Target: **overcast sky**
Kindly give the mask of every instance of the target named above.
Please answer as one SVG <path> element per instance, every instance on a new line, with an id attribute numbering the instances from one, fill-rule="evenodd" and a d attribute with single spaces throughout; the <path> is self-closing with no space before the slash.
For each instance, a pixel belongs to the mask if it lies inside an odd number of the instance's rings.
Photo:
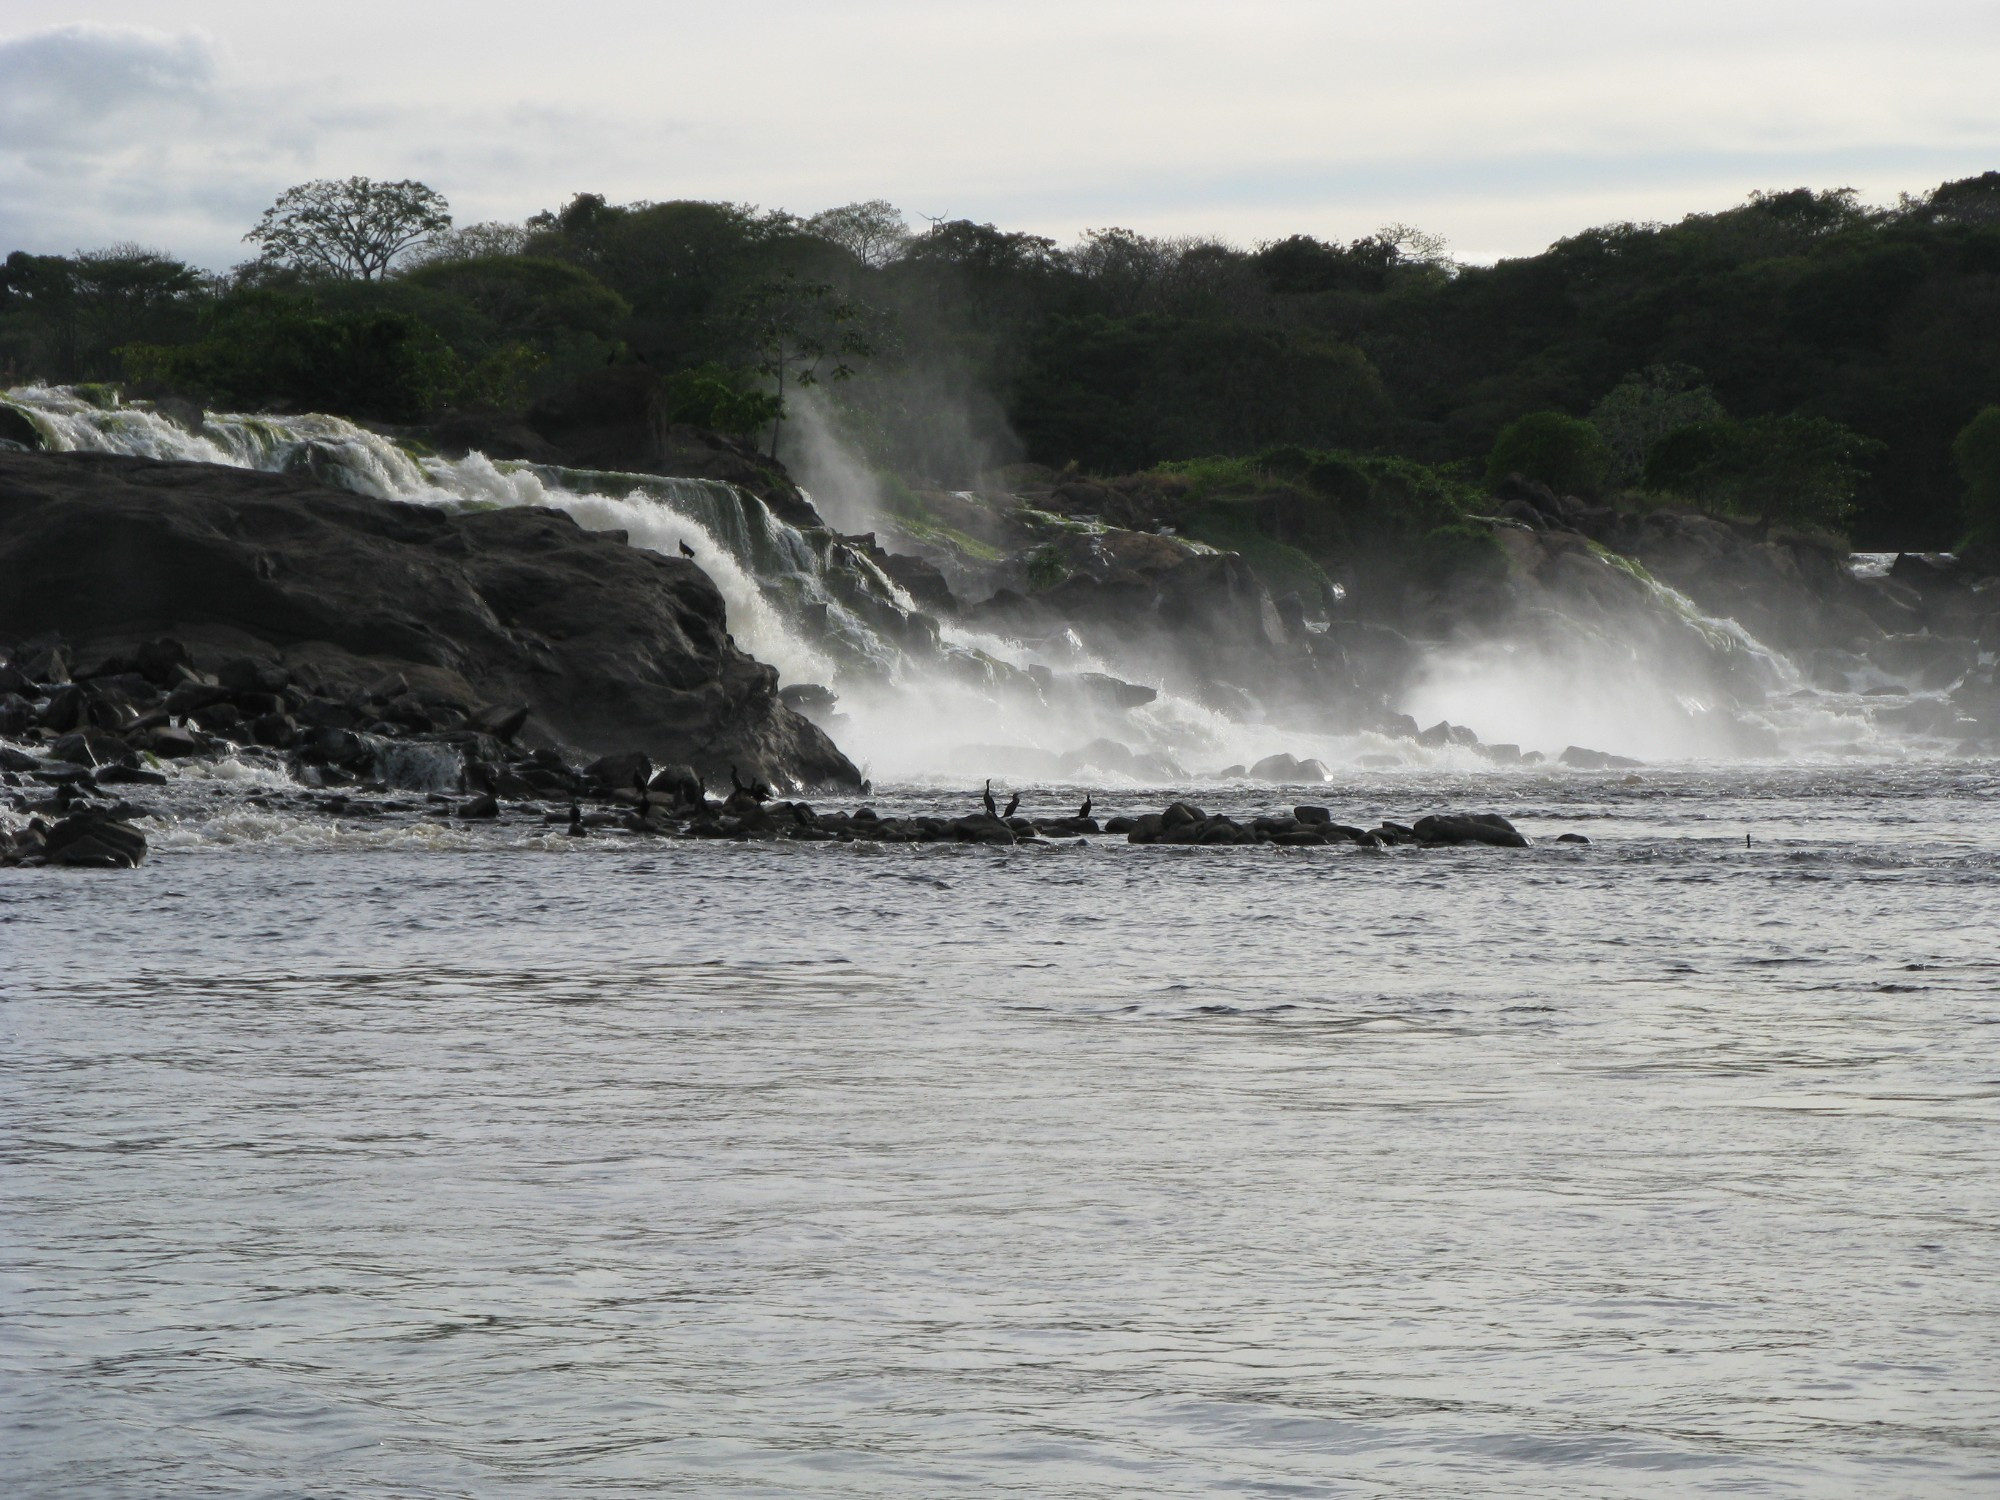
<path id="1" fill-rule="evenodd" d="M 279 0 L 0 0 L 0 248 L 55 252 L 131 239 L 221 268 L 246 257 L 239 236 L 284 186 L 321 176 L 419 177 L 449 196 L 459 222 L 521 218 L 584 190 L 626 199 L 723 198 L 806 212 L 861 198 L 888 197 L 911 216 L 967 217 L 1068 239 L 1091 226 L 1219 235 L 1246 243 L 1297 231 L 1347 239 L 1399 220 L 1442 234 L 1468 260 L 1531 252 L 1586 225 L 1725 207 L 1757 188 L 1853 186 L 1874 202 L 2000 165 L 2000 3 L 1752 0 L 1640 3 L 1288 0 L 981 0 L 642 0 L 411 0 L 292 4 Z"/>

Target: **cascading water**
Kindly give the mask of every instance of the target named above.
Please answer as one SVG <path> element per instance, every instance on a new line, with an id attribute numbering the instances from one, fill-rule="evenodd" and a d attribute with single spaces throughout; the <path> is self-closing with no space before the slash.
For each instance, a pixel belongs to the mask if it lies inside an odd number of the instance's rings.
<path id="1" fill-rule="evenodd" d="M 563 510 L 588 529 L 625 531 L 633 544 L 672 556 L 685 544 L 722 593 L 737 643 L 777 669 L 782 683 L 837 687 L 844 712 L 833 730 L 843 749 L 877 775 L 912 781 L 993 773 L 1047 779 L 1177 781 L 1283 750 L 1334 766 L 1352 763 L 1483 766 L 1476 752 L 1452 745 L 1423 747 L 1381 735 L 1254 723 L 1163 690 L 1141 705 L 1100 690 L 1107 678 L 1159 682 L 1158 671 L 1086 644 L 1072 631 L 1032 644 L 950 624 L 929 628 L 910 597 L 863 554 L 826 531 L 803 532 L 777 519 L 758 498 L 722 482 L 427 455 L 339 418 L 208 413 L 197 431 L 102 392 L 29 386 L 5 393 L 55 451 L 87 450 L 299 474 L 379 498 L 459 509 L 542 506 Z M 1558 643 L 1489 640 L 1432 650 L 1402 703 L 1418 717 L 1473 724 L 1484 737 L 1552 751 L 1574 741 L 1654 758 L 1775 753 L 1780 737 L 1792 748 L 1830 747 L 1846 754 L 1875 734 L 1865 714 L 1838 698 L 1800 708 L 1798 667 L 1751 637 L 1736 621 L 1709 618 L 1684 596 L 1632 568 L 1653 603 L 1652 613 L 1686 634 L 1755 707 L 1754 734 L 1694 672 L 1680 682 L 1626 638 L 1565 619 Z"/>

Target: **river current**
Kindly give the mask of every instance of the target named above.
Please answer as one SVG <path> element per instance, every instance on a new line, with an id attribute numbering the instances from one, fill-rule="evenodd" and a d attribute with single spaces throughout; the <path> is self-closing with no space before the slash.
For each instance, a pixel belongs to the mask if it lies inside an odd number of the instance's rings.
<path id="1" fill-rule="evenodd" d="M 0 1471 L 12 1496 L 801 1495 L 1991 1495 L 2000 1491 L 2000 775 L 1986 762 L 1576 773 L 1384 774 L 1314 791 L 1348 822 L 1457 806 L 1506 812 L 1538 841 L 1528 850 L 745 845 L 475 834 L 390 819 L 363 827 L 176 802 L 137 872 L 0 871 Z M 1206 787 L 1206 806 L 1243 814 L 1306 794 Z M 1165 797 L 1098 792 L 1100 814 Z"/>

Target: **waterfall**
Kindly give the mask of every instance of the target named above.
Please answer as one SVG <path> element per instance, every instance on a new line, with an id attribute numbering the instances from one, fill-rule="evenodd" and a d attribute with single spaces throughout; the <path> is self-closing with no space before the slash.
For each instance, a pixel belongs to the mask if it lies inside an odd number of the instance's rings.
<path id="1" fill-rule="evenodd" d="M 789 526 L 755 496 L 722 481 L 560 468 L 472 455 L 448 460 L 334 416 L 208 413 L 194 431 L 143 405 L 123 405 L 109 389 L 27 386 L 3 393 L 51 448 L 206 463 L 305 476 L 372 497 L 463 511 L 534 505 L 562 510 L 587 529 L 625 531 L 632 544 L 674 557 L 685 544 L 722 594 L 737 644 L 778 671 L 781 683 L 835 687 L 841 712 L 828 726 L 846 753 L 874 774 L 905 780 L 993 775 L 1040 781 L 1186 781 L 1281 751 L 1329 764 L 1477 769 L 1489 764 L 1474 747 L 1431 745 L 1329 723 L 1324 704 L 1274 703 L 1271 724 L 1250 698 L 1226 713 L 1169 690 L 1171 665 L 1080 639 L 1072 629 L 1033 643 L 922 617 L 908 594 L 833 532 Z M 1483 738 L 1553 752 L 1572 742 L 1650 759 L 1778 754 L 1777 747 L 1852 753 L 1858 740 L 1878 741 L 1871 706 L 1856 698 L 1802 693 L 1799 669 L 1731 620 L 1714 618 L 1625 558 L 1602 557 L 1637 581 L 1644 604 L 1614 619 L 1557 606 L 1542 637 L 1461 641 L 1428 647 L 1399 704 L 1418 718 L 1472 725 Z M 1152 686 L 1157 696 L 1138 707 L 1097 690 L 1105 677 Z"/>

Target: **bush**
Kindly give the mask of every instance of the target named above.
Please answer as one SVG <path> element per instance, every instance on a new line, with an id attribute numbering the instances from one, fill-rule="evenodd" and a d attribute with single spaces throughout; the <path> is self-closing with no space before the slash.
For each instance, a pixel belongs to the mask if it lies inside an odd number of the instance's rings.
<path id="1" fill-rule="evenodd" d="M 408 313 L 378 310 L 325 314 L 301 296 L 257 291 L 222 305 L 208 320 L 203 340 L 176 347 L 133 345 L 119 351 L 133 380 L 182 390 L 222 405 L 249 408 L 275 405 L 396 422 L 419 420 L 458 397 L 469 372 L 430 326 Z M 504 370 L 481 371 L 484 384 L 505 378 Z"/>
<path id="2" fill-rule="evenodd" d="M 712 363 L 669 376 L 663 391 L 668 419 L 749 440 L 755 437 L 781 415 L 781 403 L 773 394 L 740 388 L 733 371 Z"/>
<path id="3" fill-rule="evenodd" d="M 1592 493 L 1600 486 L 1611 464 L 1611 453 L 1602 435 L 1591 423 L 1550 410 L 1524 415 L 1504 429 L 1495 442 L 1487 464 L 1487 483 L 1496 485 L 1513 473 L 1544 483 L 1559 493 Z"/>
<path id="4" fill-rule="evenodd" d="M 1791 525 L 1838 529 L 1852 512 L 1854 495 L 1865 473 L 1864 466 L 1883 446 L 1827 419 L 1794 414 L 1735 422 L 1727 419 L 1690 424 L 1662 437 L 1648 453 L 1643 476 L 1648 490 L 1681 495 L 1708 509 Z"/>
<path id="5" fill-rule="evenodd" d="M 1471 522 L 1460 522 L 1434 528 L 1420 537 L 1413 560 L 1413 573 L 1422 580 L 1437 585 L 1496 577 L 1505 570 L 1505 556 L 1500 543 L 1490 527 Z"/>
<path id="6" fill-rule="evenodd" d="M 1958 434 L 1952 450 L 1957 469 L 1966 486 L 1963 503 L 1968 542 L 1989 550 L 2000 546 L 2000 405 L 1986 407 Z"/>

